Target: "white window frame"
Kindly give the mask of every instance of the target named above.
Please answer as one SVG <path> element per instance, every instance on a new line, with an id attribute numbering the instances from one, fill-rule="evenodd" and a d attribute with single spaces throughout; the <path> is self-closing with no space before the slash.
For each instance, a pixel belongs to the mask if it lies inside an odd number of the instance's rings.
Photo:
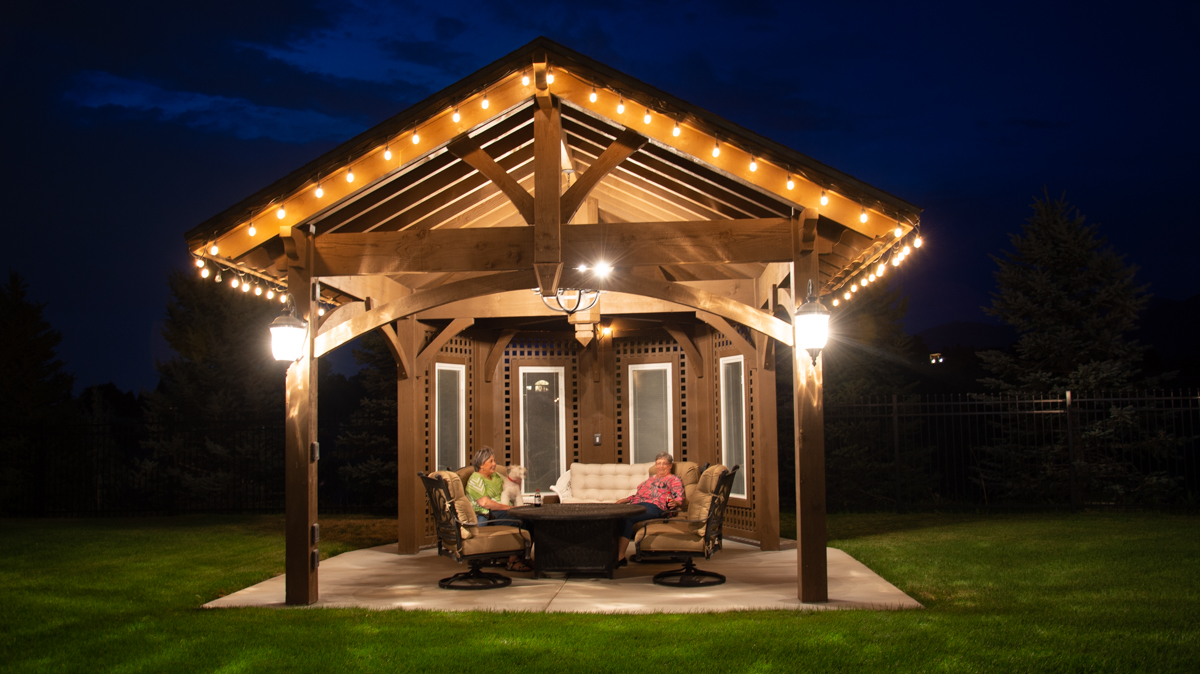
<path id="1" fill-rule="evenodd" d="M 674 400 L 675 382 L 673 376 L 673 365 L 669 362 L 651 363 L 629 364 L 627 372 L 627 385 L 629 404 L 627 412 L 629 445 L 630 449 L 629 457 L 630 463 L 637 463 L 637 450 L 635 444 L 635 416 L 634 412 L 636 404 L 633 382 L 633 371 L 638 370 L 665 370 L 667 384 L 666 397 L 668 446 L 666 450 L 674 459 L 675 455 L 674 417 Z"/>
<path id="2" fill-rule="evenodd" d="M 567 461 L 566 440 L 567 434 L 566 425 L 565 368 L 561 366 L 518 366 L 517 384 L 520 403 L 518 425 L 520 452 L 520 465 L 528 467 L 529 461 L 526 455 L 525 441 L 526 437 L 525 428 L 526 413 L 524 397 L 524 374 L 529 373 L 558 373 L 558 409 L 560 430 L 559 435 L 559 466 L 558 477 L 561 477 L 565 470 L 570 469 Z"/>
<path id="3" fill-rule="evenodd" d="M 452 370 L 458 373 L 458 382 L 459 430 L 460 446 L 458 450 L 458 462 L 456 466 L 450 466 L 451 470 L 466 465 L 466 447 L 467 443 L 466 430 L 466 418 L 467 414 L 465 390 L 466 378 L 466 368 L 464 364 L 445 363 L 437 362 L 435 366 L 434 391 L 435 406 L 434 449 L 434 461 L 436 462 L 441 455 L 439 427 L 441 423 L 440 409 L 441 405 L 439 372 L 445 370 Z M 435 466 L 435 470 L 441 470 L 447 468 L 444 466 Z"/>
<path id="4" fill-rule="evenodd" d="M 729 444 L 729 424 L 727 423 L 729 412 L 725 404 L 727 383 L 725 369 L 726 363 L 735 362 L 740 364 L 742 375 L 742 384 L 739 393 L 742 436 L 741 441 L 742 455 L 740 463 L 743 467 L 747 464 L 748 442 L 749 430 L 746 421 L 746 371 L 743 355 L 736 355 L 719 359 L 720 386 L 721 442 L 723 462 L 732 470 L 732 462 L 728 452 Z M 749 482 L 743 481 L 743 493 L 736 493 L 731 491 L 730 498 L 748 498 L 746 486 Z M 746 471 L 742 469 L 741 473 L 745 475 Z"/>

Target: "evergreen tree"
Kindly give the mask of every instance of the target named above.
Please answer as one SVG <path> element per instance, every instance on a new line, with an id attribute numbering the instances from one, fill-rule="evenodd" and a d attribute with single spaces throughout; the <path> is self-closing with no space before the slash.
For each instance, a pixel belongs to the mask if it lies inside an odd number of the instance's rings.
<path id="1" fill-rule="evenodd" d="M 0 289 L 0 397 L 0 490 L 0 512 L 22 511 L 38 507 L 40 485 L 49 477 L 63 448 L 51 439 L 59 437 L 51 431 L 72 414 L 71 394 L 75 377 L 66 371 L 56 352 L 63 336 L 42 317 L 45 304 L 29 301 L 27 284 L 17 272 L 10 271 L 9 282 Z"/>
<path id="2" fill-rule="evenodd" d="M 980 381 L 994 391 L 1059 394 L 1067 390 L 1083 391 L 1120 390 L 1139 383 L 1142 347 L 1127 336 L 1137 327 L 1138 315 L 1148 299 L 1144 287 L 1134 283 L 1136 268 L 1128 265 L 1064 198 L 1052 202 L 1047 194 L 1045 200 L 1034 200 L 1034 212 L 1018 234 L 1009 235 L 1013 248 L 1002 259 L 995 256 L 997 289 L 986 312 L 1015 327 L 1020 338 L 1010 351 L 986 351 L 979 354 L 986 370 L 993 375 Z"/>
<path id="3" fill-rule="evenodd" d="M 368 508 L 393 512 L 397 502 L 397 406 L 396 363 L 379 331 L 371 331 L 360 339 L 359 346 L 353 352 L 360 369 L 351 381 L 363 392 L 357 408 L 342 426 L 336 445 L 336 468 L 339 481 L 356 503 Z"/>

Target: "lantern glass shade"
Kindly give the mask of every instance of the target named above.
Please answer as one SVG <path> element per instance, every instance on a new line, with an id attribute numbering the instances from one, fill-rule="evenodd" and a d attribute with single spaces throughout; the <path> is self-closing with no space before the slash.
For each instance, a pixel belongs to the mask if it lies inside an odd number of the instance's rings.
<path id="1" fill-rule="evenodd" d="M 307 325 L 302 321 L 291 315 L 284 314 L 275 319 L 270 327 L 273 354 L 276 360 L 285 361 L 297 361 L 303 354 L 303 349 L 307 331 Z"/>
<path id="2" fill-rule="evenodd" d="M 796 313 L 796 332 L 797 346 L 806 349 L 823 349 L 827 343 L 829 331 L 829 313 L 813 311 L 806 312 L 802 310 Z"/>

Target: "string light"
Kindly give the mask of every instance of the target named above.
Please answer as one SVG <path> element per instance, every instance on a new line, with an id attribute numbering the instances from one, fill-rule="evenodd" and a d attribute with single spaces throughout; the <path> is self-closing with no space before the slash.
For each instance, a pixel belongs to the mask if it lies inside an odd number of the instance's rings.
<path id="1" fill-rule="evenodd" d="M 324 191 L 319 180 L 318 179 L 317 185 L 315 191 L 315 196 L 319 199 L 324 196 Z"/>
<path id="2" fill-rule="evenodd" d="M 348 168 L 347 176 L 346 177 L 346 181 L 349 183 L 353 183 L 355 177 L 352 168 Z"/>
<path id="3" fill-rule="evenodd" d="M 595 274 L 601 277 L 606 276 L 614 270 L 608 263 L 604 262 L 600 262 L 595 265 L 594 270 Z"/>
<path id="4" fill-rule="evenodd" d="M 865 288 L 869 283 L 869 277 L 867 278 L 863 278 L 859 280 L 859 285 Z"/>
<path id="5" fill-rule="evenodd" d="M 869 281 L 874 282 L 877 278 L 875 274 L 871 273 L 868 277 Z"/>
<path id="6" fill-rule="evenodd" d="M 241 286 L 241 290 L 245 293 L 249 291 L 251 286 L 250 285 L 248 281 L 243 280 Z"/>
<path id="7" fill-rule="evenodd" d="M 650 124 L 652 119 L 650 110 L 647 107 L 643 120 L 645 124 Z"/>
<path id="8" fill-rule="evenodd" d="M 824 206 L 828 205 L 829 200 L 826 191 L 822 189 L 820 197 L 820 205 Z"/>
<path id="9" fill-rule="evenodd" d="M 485 93 L 481 102 L 481 107 L 484 109 L 488 109 L 489 105 L 490 105 L 487 94 Z"/>
<path id="10" fill-rule="evenodd" d="M 576 267 L 576 270 L 581 272 L 585 272 L 588 270 L 588 266 L 585 264 L 580 264 L 580 265 Z"/>
<path id="11" fill-rule="evenodd" d="M 838 306 L 840 302 L 840 300 L 836 298 L 835 297 L 832 301 L 832 305 L 834 306 Z"/>
<path id="12" fill-rule="evenodd" d="M 899 238 L 903 235 L 903 231 L 902 227 L 898 225 L 894 230 L 894 234 L 895 238 Z"/>
<path id="13" fill-rule="evenodd" d="M 677 121 L 674 125 L 672 132 L 673 136 L 677 137 L 680 136 L 681 130 Z"/>
<path id="14" fill-rule="evenodd" d="M 390 143 L 385 146 L 384 159 L 388 161 L 392 160 L 392 154 L 390 150 Z"/>
<path id="15" fill-rule="evenodd" d="M 788 190 L 794 190 L 795 183 L 790 173 L 787 178 L 786 186 Z"/>
<path id="16" fill-rule="evenodd" d="M 910 246 L 906 245 L 905 245 L 902 250 L 902 255 L 907 256 L 911 251 L 911 250 Z"/>
<path id="17" fill-rule="evenodd" d="M 847 292 L 844 293 L 844 299 L 849 300 L 851 299 L 851 293 L 847 291 Z"/>
<path id="18" fill-rule="evenodd" d="M 274 298 L 275 294 L 273 289 L 268 289 L 266 293 L 266 300 L 270 300 Z"/>
<path id="19" fill-rule="evenodd" d="M 325 309 L 323 305 L 320 305 L 318 309 L 318 316 L 324 316 L 325 314 Z"/>
<path id="20" fill-rule="evenodd" d="M 276 210 L 276 215 L 278 219 L 283 219 L 286 215 L 285 209 L 282 205 Z"/>
<path id="21" fill-rule="evenodd" d="M 460 122 L 461 118 L 460 112 L 458 107 L 455 107 L 452 117 L 453 122 L 457 123 Z"/>
<path id="22" fill-rule="evenodd" d="M 714 141 L 714 147 L 712 151 L 712 155 L 714 158 L 719 157 L 720 153 L 719 141 Z"/>
<path id="23" fill-rule="evenodd" d="M 280 302 L 284 304 L 286 304 L 287 298 L 287 294 L 281 292 L 279 296 Z"/>
<path id="24" fill-rule="evenodd" d="M 522 86 L 528 86 L 530 83 L 530 79 L 527 71 L 523 71 L 522 82 Z"/>
<path id="25" fill-rule="evenodd" d="M 546 78 L 547 84 L 552 84 L 554 81 L 554 75 L 551 67 L 547 67 L 547 73 Z"/>
<path id="26" fill-rule="evenodd" d="M 219 283 L 222 282 L 222 277 L 220 268 L 218 267 L 215 278 L 215 282 Z"/>
<path id="27" fill-rule="evenodd" d="M 257 231 L 255 226 L 251 221 L 248 228 L 248 236 L 252 237 L 256 236 Z"/>
<path id="28" fill-rule="evenodd" d="M 617 108 L 618 114 L 623 114 L 625 110 L 625 105 L 622 97 L 619 101 Z"/>
<path id="29" fill-rule="evenodd" d="M 899 265 L 901 260 L 899 256 L 896 256 L 891 259 L 891 263 L 894 267 Z"/>
<path id="30" fill-rule="evenodd" d="M 209 251 L 211 256 L 212 255 L 217 255 L 219 251 L 218 245 L 214 242 L 210 247 Z"/>
<path id="31" fill-rule="evenodd" d="M 858 290 L 858 288 L 857 284 L 852 284 L 851 288 L 851 292 L 855 292 L 855 294 Z"/>
<path id="32" fill-rule="evenodd" d="M 263 293 L 261 286 L 256 282 L 255 286 L 254 287 L 254 292 L 256 296 L 261 296 Z"/>
<path id="33" fill-rule="evenodd" d="M 198 268 L 201 268 L 205 267 L 205 262 L 200 258 L 196 258 L 195 263 Z"/>
<path id="34" fill-rule="evenodd" d="M 594 103 L 597 102 L 598 97 L 595 86 L 593 87 L 589 97 L 590 102 Z"/>
<path id="35" fill-rule="evenodd" d="M 758 167 L 756 160 L 756 158 L 752 156 L 749 166 L 749 170 L 752 172 L 756 172 Z"/>
<path id="36" fill-rule="evenodd" d="M 859 217 L 861 223 L 866 223 L 868 220 L 868 216 L 864 206 L 861 210 L 860 215 L 860 219 Z"/>
<path id="37" fill-rule="evenodd" d="M 235 277 L 231 279 L 230 284 L 231 288 L 236 289 L 239 287 L 240 283 L 238 278 Z"/>
<path id="38" fill-rule="evenodd" d="M 415 129 L 414 129 L 412 133 L 412 142 L 414 145 L 419 144 L 420 140 L 420 139 L 419 135 Z"/>
<path id="39" fill-rule="evenodd" d="M 205 267 L 201 269 L 200 274 L 202 278 L 207 279 L 210 275 L 210 270 L 206 267 Z"/>
<path id="40" fill-rule="evenodd" d="M 919 234 L 915 239 L 913 243 L 913 247 L 915 248 L 919 248 L 922 246 L 923 242 L 922 238 Z"/>
<path id="41" fill-rule="evenodd" d="M 876 273 L 877 276 L 883 276 L 886 269 L 886 262 L 882 262 L 877 266 Z"/>

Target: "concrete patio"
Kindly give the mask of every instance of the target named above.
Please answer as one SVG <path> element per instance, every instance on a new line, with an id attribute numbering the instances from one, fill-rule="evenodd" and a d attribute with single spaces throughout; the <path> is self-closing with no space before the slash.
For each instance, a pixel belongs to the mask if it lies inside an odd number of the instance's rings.
<path id="1" fill-rule="evenodd" d="M 323 561 L 320 566 L 320 598 L 314 607 L 455 611 L 459 610 L 603 613 L 675 613 L 750 610 L 821 610 L 854 609 L 887 610 L 923 608 L 920 604 L 840 549 L 827 548 L 830 602 L 810 605 L 797 600 L 795 541 L 783 541 L 784 550 L 766 553 L 754 546 L 726 539 L 725 549 L 697 566 L 726 575 L 727 583 L 710 588 L 680 589 L 656 586 L 651 581 L 653 574 L 672 567 L 658 564 L 632 564 L 617 570 L 615 579 L 581 576 L 532 580 L 532 573 L 504 573 L 514 579 L 511 586 L 497 590 L 477 591 L 454 591 L 439 589 L 436 580 L 467 569 L 429 548 L 411 556 L 397 556 L 395 544 L 349 552 Z M 282 575 L 205 604 L 205 608 L 250 607 L 284 607 L 285 583 Z"/>

